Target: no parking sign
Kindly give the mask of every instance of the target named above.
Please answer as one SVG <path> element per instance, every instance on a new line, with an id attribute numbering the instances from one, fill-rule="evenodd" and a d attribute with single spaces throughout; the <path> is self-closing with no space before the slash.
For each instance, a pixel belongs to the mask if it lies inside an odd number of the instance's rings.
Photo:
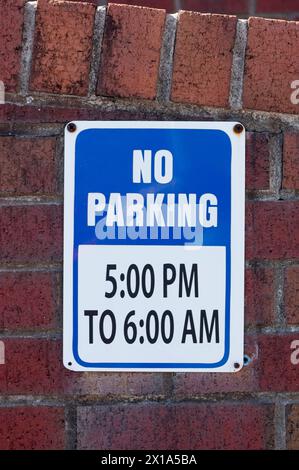
<path id="1" fill-rule="evenodd" d="M 64 365 L 73 370 L 130 371 L 215 371 L 232 372 L 240 369 L 243 362 L 243 311 L 245 151 L 245 133 L 242 125 L 232 122 L 73 122 L 66 127 L 65 136 L 64 283 Z"/>

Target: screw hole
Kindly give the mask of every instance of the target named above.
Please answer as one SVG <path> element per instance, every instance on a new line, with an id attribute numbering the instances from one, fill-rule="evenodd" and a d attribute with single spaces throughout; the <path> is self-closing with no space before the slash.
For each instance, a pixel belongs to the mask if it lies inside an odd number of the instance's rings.
<path id="1" fill-rule="evenodd" d="M 72 366 L 72 362 L 68 362 L 68 365 L 71 366 Z"/>
<path id="2" fill-rule="evenodd" d="M 236 124 L 233 129 L 236 134 L 241 134 L 243 132 L 244 128 L 242 124 Z"/>
<path id="3" fill-rule="evenodd" d="M 251 362 L 251 358 L 246 354 L 245 353 L 243 360 L 244 366 L 246 366 Z"/>
<path id="4" fill-rule="evenodd" d="M 240 364 L 237 362 L 234 363 L 234 368 L 237 369 L 241 368 L 240 367 Z"/>

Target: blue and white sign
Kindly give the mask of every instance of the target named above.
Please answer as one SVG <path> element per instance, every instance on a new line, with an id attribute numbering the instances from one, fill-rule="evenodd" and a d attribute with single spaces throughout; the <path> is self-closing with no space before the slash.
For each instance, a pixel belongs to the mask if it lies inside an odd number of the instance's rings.
<path id="1" fill-rule="evenodd" d="M 67 368 L 77 371 L 148 371 L 233 372 L 241 369 L 243 362 L 243 313 L 245 153 L 245 130 L 239 123 L 229 122 L 79 122 L 67 126 L 65 132 L 65 201 L 64 224 L 64 363 Z"/>

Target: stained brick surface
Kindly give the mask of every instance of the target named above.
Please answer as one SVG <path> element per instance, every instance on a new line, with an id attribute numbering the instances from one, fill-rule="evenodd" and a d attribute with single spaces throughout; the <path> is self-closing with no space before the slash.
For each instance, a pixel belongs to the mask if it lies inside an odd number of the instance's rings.
<path id="1" fill-rule="evenodd" d="M 108 7 L 102 52 L 100 73 L 97 93 L 110 96 L 134 97 L 154 99 L 156 95 L 162 36 L 165 18 L 165 12 L 161 10 L 153 10 L 130 6 L 112 5 Z"/>
<path id="2" fill-rule="evenodd" d="M 297 53 L 299 41 L 299 23 L 295 22 L 279 21 L 260 18 L 249 18 L 248 39 L 246 57 L 243 103 L 245 108 L 286 113 L 299 114 L 299 107 L 291 102 L 291 83 L 299 77 L 299 58 Z"/>
<path id="3" fill-rule="evenodd" d="M 271 446 L 273 441 L 271 420 L 272 406 L 244 404 L 209 404 L 191 403 L 169 404 L 147 404 L 104 406 L 79 408 L 78 415 L 78 448 L 83 449 L 152 449 L 190 449 L 263 449 Z M 215 433 L 215 428 L 222 429 L 222 433 Z"/>
<path id="4" fill-rule="evenodd" d="M 14 195 L 23 195 L 52 194 L 56 192 L 58 175 L 56 169 L 55 154 L 56 142 L 56 138 L 30 138 L 0 137 L 0 194 L 5 196 Z"/>
<path id="5" fill-rule="evenodd" d="M 200 105 L 224 107 L 228 106 L 232 59 L 232 51 L 234 44 L 237 17 L 227 16 L 202 14 L 190 12 L 182 12 L 179 14 L 175 49 L 172 88 L 172 100 L 176 102 L 182 102 Z"/>
<path id="6" fill-rule="evenodd" d="M 95 8 L 91 3 L 78 3 L 50 0 L 39 0 L 37 10 L 32 73 L 31 80 L 31 90 L 76 95 L 86 95 L 88 90 L 88 81 L 90 66 Z"/>
<path id="7" fill-rule="evenodd" d="M 30 406 L 15 406 L 17 407 L 0 408 L 0 418 L 1 422 L 0 429 L 0 446 L 1 450 L 60 450 L 65 448 L 65 436 L 64 411 L 62 407 L 50 407 L 40 406 L 36 407 Z"/>
<path id="8" fill-rule="evenodd" d="M 0 80 L 4 83 L 6 91 L 16 91 L 18 88 L 20 68 L 20 64 L 22 40 L 22 36 L 25 0 L 0 0 L 0 7 L 1 11 L 0 20 Z"/>

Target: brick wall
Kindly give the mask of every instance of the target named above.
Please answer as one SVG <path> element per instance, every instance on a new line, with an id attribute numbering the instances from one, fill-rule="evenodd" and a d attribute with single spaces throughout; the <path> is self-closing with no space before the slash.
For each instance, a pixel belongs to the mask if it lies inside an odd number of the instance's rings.
<path id="1" fill-rule="evenodd" d="M 96 8 L 95 2 L 0 0 L 0 78 L 6 86 L 6 102 L 0 106 L 0 336 L 5 346 L 5 364 L 0 364 L 0 449 L 102 448 L 231 449 L 299 448 L 299 138 L 299 105 L 291 101 L 291 83 L 299 78 L 299 22 L 250 18 L 248 22 L 231 16 L 182 12 L 175 16 L 166 16 L 165 11 L 116 5 Z M 61 350 L 62 322 L 62 243 L 63 131 L 65 123 L 73 119 L 241 120 L 247 128 L 246 313 L 246 366 L 237 374 L 131 373 L 73 373 L 63 368 Z M 287 7 L 296 11 L 297 1 L 257 1 L 253 4 L 262 11 L 288 12 Z M 235 5 L 249 5 L 245 2 L 223 1 L 221 11 L 232 12 Z M 186 7 L 195 8 L 197 3 L 208 5 L 216 2 L 190 2 Z M 152 6 L 163 3 L 171 9 L 171 2 L 151 2 Z"/>
<path id="2" fill-rule="evenodd" d="M 173 13 L 179 10 L 189 10 L 203 13 L 232 14 L 237 15 L 242 18 L 253 16 L 261 16 L 293 20 L 299 18 L 299 4 L 298 0 L 114 0 L 109 2 L 106 0 L 82 0 L 97 5 L 105 5 L 108 3 L 124 4 L 166 9 L 167 13 Z"/>

